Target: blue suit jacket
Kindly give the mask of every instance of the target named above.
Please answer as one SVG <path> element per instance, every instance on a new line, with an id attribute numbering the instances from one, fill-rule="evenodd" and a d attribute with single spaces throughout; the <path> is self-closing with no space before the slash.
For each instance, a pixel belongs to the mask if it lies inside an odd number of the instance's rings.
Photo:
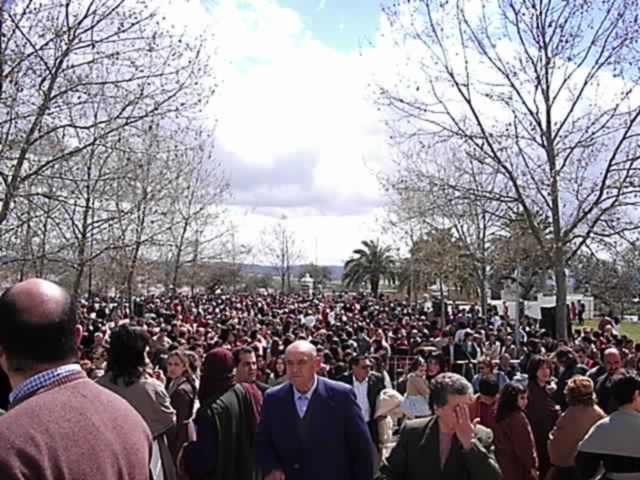
<path id="1" fill-rule="evenodd" d="M 297 423 L 298 415 L 294 400 L 292 385 L 287 383 L 270 390 L 265 394 L 261 420 L 257 429 L 256 448 L 257 462 L 265 475 L 276 469 L 283 470 L 286 480 L 371 480 L 373 476 L 373 444 L 352 386 L 318 377 L 318 384 L 309 403 L 309 409 L 313 403 L 313 409 L 310 413 L 309 433 L 304 441 L 300 436 Z"/>

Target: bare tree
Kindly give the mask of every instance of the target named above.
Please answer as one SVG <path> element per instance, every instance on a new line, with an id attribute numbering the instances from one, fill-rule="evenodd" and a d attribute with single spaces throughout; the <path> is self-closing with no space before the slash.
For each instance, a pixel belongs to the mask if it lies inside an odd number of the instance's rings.
<path id="1" fill-rule="evenodd" d="M 180 159 L 181 149 L 167 135 L 170 131 L 162 128 L 158 122 L 151 122 L 139 125 L 138 136 L 129 138 L 127 148 L 120 153 L 127 161 L 128 173 L 117 186 L 119 193 L 115 200 L 119 223 L 112 229 L 113 241 L 121 247 L 115 260 L 121 264 L 124 275 L 122 283 L 125 287 L 126 294 L 129 299 L 133 296 L 137 270 L 140 262 L 145 256 L 150 259 L 156 257 L 155 253 L 162 247 L 165 237 L 173 226 L 169 220 L 173 198 L 166 193 L 171 190 L 176 171 L 181 168 Z"/>
<path id="2" fill-rule="evenodd" d="M 640 161 L 639 136 L 640 102 L 638 98 L 640 25 L 634 0 L 613 0 L 604 3 L 555 0 L 441 1 L 420 0 L 395 4 L 385 11 L 397 42 L 410 50 L 412 73 L 395 85 L 380 85 L 379 98 L 390 115 L 395 137 L 399 142 L 422 145 L 426 149 L 444 143 L 497 172 L 502 186 L 492 198 L 525 215 L 528 227 L 555 271 L 558 337 L 566 338 L 566 267 L 585 244 L 601 237 L 626 233 L 639 227 L 632 212 L 638 206 Z M 471 197 L 485 197 L 491 192 L 466 183 L 451 186 Z M 552 234 L 547 240 L 535 222 L 535 211 L 551 219 Z"/>
<path id="3" fill-rule="evenodd" d="M 500 203 L 487 196 L 469 195 L 459 189 L 458 185 L 472 186 L 477 193 L 486 190 L 496 192 L 498 187 L 498 177 L 495 172 L 475 163 L 464 155 L 458 156 L 443 149 L 433 149 L 428 152 L 420 151 L 407 152 L 396 161 L 396 172 L 381 177 L 381 182 L 391 201 L 391 208 L 401 216 L 395 222 L 410 227 L 412 250 L 418 240 L 445 230 L 457 242 L 456 247 L 465 258 L 465 262 L 475 283 L 483 314 L 487 312 L 488 293 L 487 288 L 492 260 L 491 241 L 501 229 L 500 219 L 505 213 Z M 414 263 L 414 268 L 419 270 L 421 266 Z"/>
<path id="4" fill-rule="evenodd" d="M 304 260 L 303 253 L 294 234 L 286 224 L 286 217 L 283 217 L 271 227 L 263 230 L 261 237 L 261 242 L 257 253 L 266 264 L 274 267 L 280 280 L 281 292 L 287 292 L 291 291 L 291 278 L 293 274 L 292 267 L 300 263 Z"/>
<path id="5" fill-rule="evenodd" d="M 228 256 L 226 249 L 232 234 L 232 225 L 224 219 L 225 212 L 221 205 L 228 198 L 230 185 L 220 163 L 215 160 L 213 153 L 213 132 L 201 130 L 187 137 L 187 141 L 184 146 L 179 170 L 171 186 L 173 199 L 169 215 L 170 223 L 168 248 L 172 266 L 172 285 L 178 287 L 180 279 L 179 275 L 182 268 L 188 266 L 195 268 L 200 264 L 219 260 Z"/>
<path id="6" fill-rule="evenodd" d="M 0 225 L 6 222 L 17 198 L 38 177 L 56 165 L 70 162 L 109 139 L 116 133 L 149 118 L 164 118 L 191 111 L 205 102 L 211 89 L 199 80 L 208 75 L 208 62 L 203 53 L 203 39 L 189 41 L 186 36 L 163 26 L 160 15 L 143 0 L 102 0 L 72 1 L 43 0 L 17 2 L 12 8 L 2 12 L 0 55 L 0 179 L 3 188 L 0 200 Z"/>

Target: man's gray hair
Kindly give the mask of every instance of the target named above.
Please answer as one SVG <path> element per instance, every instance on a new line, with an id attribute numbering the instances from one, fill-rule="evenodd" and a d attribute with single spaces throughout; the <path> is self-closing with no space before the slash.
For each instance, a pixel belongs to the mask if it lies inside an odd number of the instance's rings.
<path id="1" fill-rule="evenodd" d="M 440 408 L 447 405 L 449 395 L 458 395 L 460 396 L 472 394 L 473 390 L 472 385 L 462 376 L 458 374 L 448 372 L 446 373 L 442 373 L 435 377 L 431 384 L 431 390 L 430 399 L 434 407 Z"/>

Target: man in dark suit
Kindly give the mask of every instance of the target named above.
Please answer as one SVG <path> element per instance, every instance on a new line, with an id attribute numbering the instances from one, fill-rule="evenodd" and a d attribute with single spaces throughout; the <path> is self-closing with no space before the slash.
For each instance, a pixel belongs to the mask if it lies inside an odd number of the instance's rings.
<path id="1" fill-rule="evenodd" d="M 361 409 L 370 433 L 375 445 L 378 444 L 377 426 L 374 420 L 377 399 L 380 393 L 384 388 L 384 380 L 382 375 L 371 371 L 372 366 L 371 361 L 366 355 L 356 355 L 350 359 L 349 364 L 352 372 L 341 377 L 338 380 L 352 386 L 356 394 L 356 398 Z"/>
<path id="2" fill-rule="evenodd" d="M 453 370 L 454 372 L 462 375 L 469 380 L 474 376 L 474 366 L 480 355 L 479 349 L 473 341 L 473 333 L 470 331 L 465 331 L 463 342 L 455 344 L 454 355 L 455 364 Z"/>
<path id="3" fill-rule="evenodd" d="M 10 288 L 0 298 L 0 366 L 7 372 L 12 388 L 8 412 L 0 418 L 0 478 L 4 480 L 39 479 L 43 480 L 94 479 L 149 479 L 149 467 L 152 444 L 151 433 L 140 415 L 123 399 L 87 378 L 77 362 L 77 352 L 83 329 L 78 325 L 74 305 L 69 295 L 58 285 L 39 279 L 29 279 Z"/>
<path id="4" fill-rule="evenodd" d="M 442 351 L 443 355 L 446 360 L 447 368 L 451 371 L 454 367 L 456 359 L 456 347 L 455 336 L 452 334 L 447 335 L 447 336 L 447 341 L 446 345 L 442 347 Z"/>
<path id="5" fill-rule="evenodd" d="M 434 406 L 435 416 L 406 422 L 401 432 L 398 442 L 381 467 L 377 480 L 500 480 L 502 476 L 498 465 L 486 450 L 491 443 L 493 435 L 490 430 L 474 424 L 469 414 L 469 405 L 473 400 L 471 384 L 460 375 L 452 373 L 444 373 L 439 375 L 432 381 L 430 398 Z"/>
<path id="6" fill-rule="evenodd" d="M 608 348 L 603 355 L 604 365 L 606 369 L 606 373 L 599 377 L 595 383 L 594 389 L 599 405 L 606 414 L 610 414 L 617 410 L 618 405 L 612 394 L 612 386 L 613 380 L 620 371 L 623 365 L 620 353 L 616 348 Z"/>
<path id="7" fill-rule="evenodd" d="M 316 373 L 320 366 L 320 359 L 314 346 L 307 341 L 297 341 L 290 345 L 284 353 L 289 383 L 271 389 L 265 394 L 262 415 L 257 431 L 256 450 L 257 463 L 265 475 L 265 480 L 371 480 L 373 473 L 373 446 L 369 432 L 352 387 L 320 377 Z"/>

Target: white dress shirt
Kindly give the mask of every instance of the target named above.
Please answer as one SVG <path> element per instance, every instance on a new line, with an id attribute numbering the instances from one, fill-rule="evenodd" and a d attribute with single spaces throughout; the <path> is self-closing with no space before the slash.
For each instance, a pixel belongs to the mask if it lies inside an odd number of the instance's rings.
<path id="1" fill-rule="evenodd" d="M 368 377 L 363 382 L 359 382 L 353 375 L 353 387 L 355 391 L 357 400 L 363 414 L 365 421 L 368 422 L 370 418 L 370 408 L 368 398 Z"/>

